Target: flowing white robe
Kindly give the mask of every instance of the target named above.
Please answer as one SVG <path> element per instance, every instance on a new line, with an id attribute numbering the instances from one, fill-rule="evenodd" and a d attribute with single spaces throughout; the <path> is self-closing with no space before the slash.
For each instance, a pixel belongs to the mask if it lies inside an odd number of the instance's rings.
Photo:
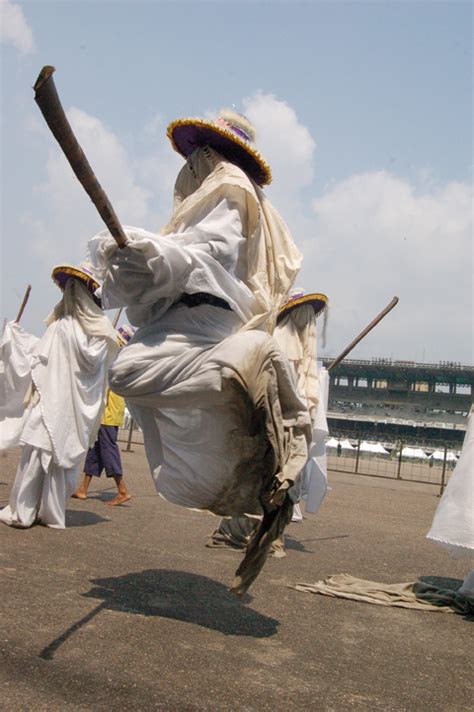
<path id="1" fill-rule="evenodd" d="M 221 191 L 194 215 L 192 220 L 172 234 L 157 236 L 135 228 L 126 228 L 128 246 L 119 251 L 107 232 L 99 234 L 90 242 L 90 258 L 96 268 L 104 269 L 102 296 L 107 307 L 128 306 L 127 314 L 131 323 L 139 328 L 127 346 L 122 349 L 109 374 L 111 388 L 126 399 L 128 408 L 142 429 L 149 464 L 158 493 L 174 503 L 227 516 L 262 513 L 262 490 L 266 490 L 268 509 L 279 506 L 307 458 L 307 443 L 310 437 L 310 419 L 304 402 L 298 397 L 289 364 L 267 332 L 244 329 L 259 316 L 261 307 L 246 279 L 249 253 L 245 231 L 245 209 L 238 188 L 227 187 L 223 198 Z M 228 302 L 231 311 L 206 304 L 190 308 L 179 302 L 183 293 L 205 292 Z"/>
<path id="2" fill-rule="evenodd" d="M 467 555 L 473 563 L 474 537 L 474 405 L 468 417 L 468 425 L 460 457 L 437 507 L 430 530 L 426 537 L 447 548 L 454 555 Z M 474 569 L 466 576 L 459 592 L 474 599 Z"/>
<path id="3" fill-rule="evenodd" d="M 69 300 L 86 306 L 89 311 L 86 320 L 92 322 L 92 331 L 99 322 L 98 332 L 103 331 L 101 335 L 86 334 L 77 317 L 69 314 L 53 321 L 35 347 L 31 372 L 35 392 L 24 416 L 19 442 L 23 448 L 8 506 L 0 511 L 0 521 L 10 525 L 24 528 L 32 526 L 36 522 L 55 528 L 65 528 L 65 501 L 75 489 L 81 459 L 96 436 L 105 402 L 106 372 L 117 349 L 113 328 L 103 327 L 103 316 L 84 292 L 85 288 L 77 282 L 72 289 L 67 288 L 66 300 L 72 291 L 77 295 Z"/>
<path id="4" fill-rule="evenodd" d="M 329 386 L 329 373 L 324 367 L 318 370 L 319 390 L 319 399 L 314 420 L 312 441 L 309 453 L 309 458 L 302 473 L 299 494 L 305 502 L 305 513 L 316 513 L 324 500 L 328 489 L 327 476 L 326 441 L 328 434 L 327 413 Z"/>
<path id="5" fill-rule="evenodd" d="M 269 335 L 261 331 L 243 331 L 242 327 L 252 316 L 256 303 L 251 291 L 242 279 L 246 270 L 245 242 L 238 205 L 226 197 L 182 233 L 158 237 L 142 230 L 127 228 L 129 246 L 119 252 L 104 232 L 92 240 L 91 259 L 100 266 L 108 259 L 109 267 L 101 293 L 108 306 L 130 305 L 127 313 L 133 324 L 140 327 L 127 346 L 122 349 L 109 374 L 111 388 L 127 399 L 127 405 L 143 431 L 146 450 L 157 491 L 169 501 L 191 508 L 206 509 L 218 514 L 262 514 L 260 499 L 261 480 L 254 471 L 260 463 L 248 464 L 264 445 L 260 437 L 246 431 L 252 404 L 245 402 L 244 391 L 252 388 L 254 397 L 258 386 L 255 369 L 261 369 L 277 385 L 289 427 L 307 430 L 309 421 L 304 403 L 297 396 L 289 365 Z M 226 300 L 232 311 L 204 304 L 191 309 L 178 301 L 183 293 L 206 292 Z M 306 450 L 306 437 L 300 435 L 290 463 L 283 441 L 276 444 L 288 466 L 281 479 L 293 480 Z M 237 393 L 237 382 L 243 385 L 242 393 Z"/>
<path id="6" fill-rule="evenodd" d="M 0 342 L 0 450 L 17 446 L 19 442 L 25 408 L 24 402 L 31 385 L 31 369 L 35 347 L 39 341 L 37 337 L 26 332 L 18 323 L 12 321 L 7 323 Z"/>
<path id="7" fill-rule="evenodd" d="M 430 530 L 426 536 L 451 550 L 470 554 L 474 548 L 474 407 L 469 414 L 468 425 L 460 457 L 437 507 Z"/>
<path id="8" fill-rule="evenodd" d="M 294 310 L 281 320 L 274 331 L 274 337 L 283 352 L 289 360 L 294 371 L 299 394 L 305 401 L 311 416 L 313 433 L 308 460 L 299 478 L 290 491 L 290 495 L 295 503 L 293 521 L 303 519 L 298 501 L 305 499 L 305 512 L 316 514 L 327 492 L 326 438 L 328 434 L 328 428 L 326 415 L 327 411 L 329 388 L 329 375 L 326 369 L 317 369 L 317 352 L 316 323 L 310 305 L 304 305 Z"/>
<path id="9" fill-rule="evenodd" d="M 304 497 L 306 513 L 315 513 L 319 508 L 327 492 L 326 438 L 328 431 L 326 415 L 328 399 L 329 377 L 326 369 L 317 370 L 316 327 L 311 305 L 293 311 L 284 318 L 274 331 L 274 339 L 289 360 L 298 392 L 312 414 L 313 434 L 308 460 L 296 482 L 288 492 L 294 503 L 292 521 L 300 521 L 302 517 L 299 501 Z M 211 536 L 207 546 L 214 547 L 228 546 L 232 548 L 244 548 L 259 522 L 254 517 L 240 516 L 223 519 Z M 284 548 L 282 540 L 273 552 L 275 556 L 284 556 Z"/>

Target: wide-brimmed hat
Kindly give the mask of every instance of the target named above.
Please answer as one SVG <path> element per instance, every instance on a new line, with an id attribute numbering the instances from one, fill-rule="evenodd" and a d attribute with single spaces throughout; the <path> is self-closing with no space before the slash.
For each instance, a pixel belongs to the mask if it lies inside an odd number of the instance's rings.
<path id="1" fill-rule="evenodd" d="M 136 330 L 135 328 L 128 324 L 123 324 L 116 330 L 118 342 L 120 346 L 126 346 L 134 334 Z"/>
<path id="2" fill-rule="evenodd" d="M 94 300 L 101 307 L 101 299 L 95 293 L 101 286 L 95 277 L 92 271 L 87 265 L 83 264 L 79 266 L 67 264 L 63 264 L 55 267 L 52 272 L 52 278 L 55 284 L 62 290 L 64 290 L 66 284 L 69 279 L 75 279 L 81 281 L 91 293 Z"/>
<path id="3" fill-rule="evenodd" d="M 282 308 L 281 308 L 277 317 L 277 323 L 281 321 L 282 318 L 297 308 L 303 305 L 309 305 L 313 307 L 315 317 L 319 316 L 325 309 L 328 303 L 328 298 L 326 295 L 319 293 L 304 294 L 303 292 L 293 294 Z"/>
<path id="4" fill-rule="evenodd" d="M 255 136 L 255 129 L 248 119 L 241 114 L 230 109 L 222 109 L 215 120 L 211 120 L 199 118 L 181 118 L 170 123 L 167 129 L 167 135 L 176 151 L 186 158 L 198 147 L 209 146 L 233 163 L 237 165 L 260 186 L 269 184 L 272 179 L 270 167 L 254 146 Z"/>

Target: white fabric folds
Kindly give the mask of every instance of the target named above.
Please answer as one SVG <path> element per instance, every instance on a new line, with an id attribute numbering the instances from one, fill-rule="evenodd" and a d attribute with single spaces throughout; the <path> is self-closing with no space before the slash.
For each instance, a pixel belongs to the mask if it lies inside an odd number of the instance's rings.
<path id="1" fill-rule="evenodd" d="M 316 513 L 324 500 L 328 489 L 327 478 L 326 439 L 328 434 L 327 413 L 329 386 L 329 373 L 324 367 L 318 370 L 319 380 L 319 398 L 313 428 L 312 442 L 308 461 L 304 468 L 301 480 L 301 494 L 305 502 L 305 512 L 310 513 Z"/>
<path id="2" fill-rule="evenodd" d="M 289 364 L 269 334 L 254 328 L 271 329 L 284 294 L 299 268 L 301 257 L 276 212 L 240 169 L 220 159 L 207 165 L 202 154 L 203 181 L 199 188 L 179 201 L 166 235 L 156 235 L 134 228 L 127 228 L 128 245 L 120 251 L 107 233 L 98 234 L 90 243 L 89 258 L 104 277 L 102 297 L 107 307 L 127 306 L 128 319 L 139 329 L 120 353 L 109 374 L 111 389 L 126 398 L 128 408 L 143 430 L 146 452 L 157 491 L 170 502 L 227 516 L 245 514 L 264 514 L 261 532 L 239 571 L 233 590 L 243 594 L 259 571 L 273 540 L 288 521 L 291 505 L 286 494 L 306 460 L 311 424 L 305 403 L 298 397 Z M 180 301 L 183 294 L 205 293 L 221 300 L 221 306 L 204 303 L 190 307 Z M 279 254 L 273 252 L 275 245 L 282 247 Z"/>
<path id="3" fill-rule="evenodd" d="M 34 356 L 34 350 L 39 340 L 36 336 L 29 334 L 16 322 L 11 321 L 6 324 L 0 343 L 0 450 L 17 446 L 21 432 L 23 415 L 25 410 L 24 402 L 31 385 L 31 368 Z"/>
<path id="4" fill-rule="evenodd" d="M 471 556 L 474 548 L 474 409 L 471 410 L 468 420 L 468 426 L 463 445 L 461 455 L 438 505 L 430 530 L 426 536 L 456 553 L 464 552 Z"/>
<path id="5" fill-rule="evenodd" d="M 0 511 L 0 521 L 19 527 L 29 527 L 37 521 L 54 528 L 65 528 L 65 500 L 74 490 L 81 460 L 88 447 L 95 439 L 104 407 L 107 370 L 118 349 L 111 324 L 109 337 L 90 335 L 84 331 L 75 315 L 76 309 L 82 314 L 87 300 L 92 304 L 87 306 L 87 328 L 104 333 L 103 313 L 92 301 L 83 285 L 69 281 L 65 291 L 63 316 L 51 322 L 43 337 L 38 341 L 32 355 L 31 372 L 34 393 L 23 419 L 19 440 L 23 450 L 10 498 L 9 505 Z"/>

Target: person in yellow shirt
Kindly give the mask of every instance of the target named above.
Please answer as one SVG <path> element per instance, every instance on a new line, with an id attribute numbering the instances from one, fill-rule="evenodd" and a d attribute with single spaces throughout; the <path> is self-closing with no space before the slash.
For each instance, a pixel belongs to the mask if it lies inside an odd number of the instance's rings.
<path id="1" fill-rule="evenodd" d="M 117 442 L 118 429 L 123 423 L 124 419 L 125 403 L 123 398 L 108 389 L 106 405 L 104 415 L 98 434 L 97 440 L 89 450 L 87 454 L 84 466 L 84 473 L 82 483 L 72 496 L 82 500 L 87 499 L 88 488 L 93 477 L 99 477 L 105 468 L 107 477 L 114 477 L 118 492 L 116 496 L 106 503 L 111 506 L 120 505 L 130 500 L 131 496 L 124 482 L 120 452 Z"/>
<path id="2" fill-rule="evenodd" d="M 118 428 L 124 424 L 125 402 L 123 398 L 115 393 L 109 388 L 107 392 L 107 399 L 103 418 L 99 430 L 97 439 L 93 446 L 89 449 L 85 460 L 83 480 L 72 496 L 85 501 L 92 477 L 100 477 L 103 470 L 105 469 L 107 477 L 113 477 L 117 487 L 117 495 L 111 500 L 106 503 L 111 506 L 115 506 L 123 504 L 132 498 L 126 486 L 123 478 L 122 463 L 119 448 L 117 444 Z M 118 340 L 121 345 L 125 345 L 131 338 L 131 327 L 120 327 L 118 331 Z"/>

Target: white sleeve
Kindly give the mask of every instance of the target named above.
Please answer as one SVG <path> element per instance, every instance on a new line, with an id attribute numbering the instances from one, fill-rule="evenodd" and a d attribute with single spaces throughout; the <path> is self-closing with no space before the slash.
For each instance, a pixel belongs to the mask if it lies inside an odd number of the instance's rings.
<path id="1" fill-rule="evenodd" d="M 118 249 L 107 232 L 101 233 L 91 240 L 89 247 L 90 257 L 94 265 L 105 270 L 105 279 L 102 292 L 105 308 L 125 306 L 154 304 L 163 299 L 174 301 L 184 292 L 212 291 L 212 283 L 219 280 L 219 275 L 224 271 L 235 277 L 240 254 L 245 241 L 242 231 L 242 222 L 238 205 L 226 196 L 215 205 L 208 206 L 207 212 L 200 220 L 183 231 L 160 236 L 135 228 L 126 228 L 128 243 L 124 249 Z"/>

